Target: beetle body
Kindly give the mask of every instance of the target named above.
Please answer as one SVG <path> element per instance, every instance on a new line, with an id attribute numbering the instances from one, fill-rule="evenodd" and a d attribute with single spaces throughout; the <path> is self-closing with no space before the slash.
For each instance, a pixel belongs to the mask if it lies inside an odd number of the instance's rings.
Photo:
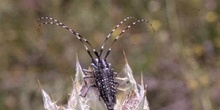
<path id="1" fill-rule="evenodd" d="M 108 110 L 114 110 L 114 106 L 116 103 L 116 91 L 117 87 L 116 87 L 118 83 L 116 82 L 115 82 L 114 78 L 115 78 L 117 74 L 110 68 L 110 64 L 103 60 L 96 59 L 91 65 L 93 69 L 93 76 L 95 80 L 95 82 L 100 94 L 100 96 L 103 100 L 105 103 Z"/>

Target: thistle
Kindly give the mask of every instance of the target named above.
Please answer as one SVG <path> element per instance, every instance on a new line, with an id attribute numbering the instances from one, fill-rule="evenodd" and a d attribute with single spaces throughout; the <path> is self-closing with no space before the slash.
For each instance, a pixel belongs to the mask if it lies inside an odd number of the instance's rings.
<path id="1" fill-rule="evenodd" d="M 44 105 L 45 110 L 107 110 L 107 109 L 104 102 L 99 96 L 99 91 L 95 88 L 91 88 L 88 92 L 86 96 L 87 97 L 82 97 L 79 95 L 84 93 L 83 92 L 89 87 L 84 84 L 84 80 L 83 79 L 85 76 L 79 62 L 78 58 L 76 58 L 76 71 L 75 78 L 73 82 L 73 88 L 69 99 L 67 105 L 63 106 L 61 105 L 57 105 L 55 101 L 51 100 L 50 96 L 42 89 L 42 93 Z M 115 106 L 114 107 L 115 110 L 150 110 L 149 108 L 147 99 L 146 94 L 146 88 L 143 82 L 143 77 L 141 74 L 141 85 L 137 84 L 133 76 L 132 71 L 130 67 L 126 58 L 125 56 L 125 65 L 123 69 L 121 74 L 117 77 L 116 76 L 116 80 L 119 84 L 117 95 L 117 102 Z M 94 82 L 91 78 L 87 83 L 93 84 Z"/>

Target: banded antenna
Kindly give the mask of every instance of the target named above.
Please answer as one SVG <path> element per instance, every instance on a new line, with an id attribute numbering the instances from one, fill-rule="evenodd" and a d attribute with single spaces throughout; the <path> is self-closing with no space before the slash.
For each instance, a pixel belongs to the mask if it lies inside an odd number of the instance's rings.
<path id="1" fill-rule="evenodd" d="M 78 40 L 82 42 L 87 52 L 92 59 L 93 61 L 94 59 L 89 49 L 86 45 L 85 43 L 87 43 L 93 50 L 93 51 L 98 58 L 98 52 L 96 51 L 88 40 L 80 35 L 79 33 L 68 27 L 66 25 L 55 19 L 50 17 L 42 17 L 38 19 L 39 25 L 39 26 L 44 25 L 50 24 L 51 25 L 56 25 L 61 27 L 69 31 L 74 35 L 75 35 Z"/>
<path id="2" fill-rule="evenodd" d="M 117 28 L 118 28 L 125 22 L 131 19 L 135 19 L 136 21 L 136 18 L 134 17 L 127 17 L 125 18 L 121 21 L 119 21 L 121 22 L 117 24 L 119 25 L 116 25 L 106 37 L 101 47 L 99 55 L 101 58 L 102 53 L 104 49 L 104 47 L 106 42 L 109 38 L 114 32 Z"/>
<path id="3" fill-rule="evenodd" d="M 151 23 L 147 20 L 143 19 L 140 19 L 135 21 L 129 25 L 123 30 L 121 32 L 114 40 L 111 45 L 109 49 L 108 49 L 104 58 L 106 60 L 107 57 L 111 51 L 111 49 L 113 45 L 123 34 L 124 33 L 129 29 L 135 25 L 142 22 L 147 22 L 151 27 L 155 35 L 155 31 Z M 110 33 L 107 37 L 110 35 L 113 33 Z M 105 47 L 101 47 L 101 49 L 103 48 Z M 117 24 L 116 28 L 118 26 Z M 113 31 L 114 33 L 114 28 Z M 109 38 L 105 38 L 107 39 Z"/>

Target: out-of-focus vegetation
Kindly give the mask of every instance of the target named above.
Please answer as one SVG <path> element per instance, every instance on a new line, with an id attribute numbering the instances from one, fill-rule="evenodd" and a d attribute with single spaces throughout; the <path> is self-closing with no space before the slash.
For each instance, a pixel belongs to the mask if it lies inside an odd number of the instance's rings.
<path id="1" fill-rule="evenodd" d="M 78 0 L 0 0 L 0 88 L 0 108 L 6 110 L 43 110 L 43 103 L 39 87 L 37 80 L 39 79 L 44 89 L 54 97 L 60 104 L 65 103 L 69 96 L 64 94 L 71 93 L 72 83 L 71 78 L 75 74 L 75 58 L 77 53 L 81 63 L 84 68 L 88 67 L 91 61 L 84 48 L 80 42 L 66 30 L 56 26 L 45 26 L 38 28 L 37 19 L 42 16 L 49 16 L 57 19 L 61 21 L 78 32 L 92 43 L 98 50 L 106 35 L 110 32 L 112 28 L 124 18 L 130 16 L 147 19 L 151 22 L 155 30 L 155 35 L 147 23 L 139 24 L 130 29 L 114 46 L 108 60 L 116 71 L 120 72 L 124 64 L 123 51 L 124 50 L 128 58 L 129 63 L 134 72 L 137 79 L 140 79 L 140 72 L 144 74 L 145 83 L 148 85 L 147 94 L 149 105 L 152 110 L 216 110 L 220 109 L 220 54 L 220 1 L 216 0 L 137 0 L 122 0 L 124 1 L 115 0 L 111 1 L 107 0 L 84 1 Z M 109 40 L 110 44 L 117 33 Z M 122 26 L 119 30 L 121 30 L 126 26 Z"/>

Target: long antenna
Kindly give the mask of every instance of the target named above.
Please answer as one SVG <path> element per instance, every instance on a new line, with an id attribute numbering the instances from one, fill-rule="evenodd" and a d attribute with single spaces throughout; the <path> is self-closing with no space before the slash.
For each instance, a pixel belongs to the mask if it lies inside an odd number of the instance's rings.
<path id="1" fill-rule="evenodd" d="M 141 22 L 147 22 L 151 27 L 154 33 L 155 33 L 155 31 L 151 23 L 147 20 L 143 19 L 140 19 L 133 22 L 133 23 L 129 25 L 123 30 L 122 31 L 115 39 L 112 43 L 110 47 L 106 53 L 105 57 L 104 58 L 105 60 L 111 51 L 111 49 L 113 45 L 123 34 L 124 33 L 133 26 Z"/>
<path id="2" fill-rule="evenodd" d="M 106 38 L 103 43 L 100 49 L 99 57 L 100 56 L 101 58 L 102 51 L 103 53 L 104 47 L 106 42 L 116 29 L 120 27 L 123 23 L 131 19 L 137 19 L 134 17 L 127 17 L 121 21 L 118 25 L 116 25 L 106 37 Z"/>
<path id="3" fill-rule="evenodd" d="M 50 17 L 42 17 L 38 19 L 39 25 L 39 26 L 44 25 L 50 24 L 51 25 L 56 25 L 61 27 L 69 31 L 74 35 L 75 35 L 78 40 L 82 42 L 86 50 L 90 57 L 94 60 L 94 59 L 90 51 L 86 45 L 85 42 L 91 47 L 96 55 L 96 56 L 98 55 L 96 51 L 91 44 L 87 39 L 83 37 L 78 33 L 72 29 L 66 26 L 66 25 L 55 19 Z"/>

